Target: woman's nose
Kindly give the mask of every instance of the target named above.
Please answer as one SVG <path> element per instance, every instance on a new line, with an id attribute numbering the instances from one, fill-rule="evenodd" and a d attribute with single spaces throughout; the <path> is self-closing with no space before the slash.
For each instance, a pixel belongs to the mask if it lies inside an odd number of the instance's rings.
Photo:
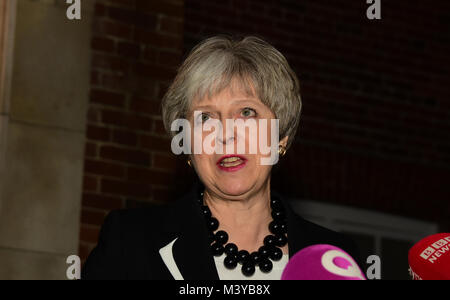
<path id="1" fill-rule="evenodd" d="M 226 124 L 226 120 L 222 120 L 222 129 L 221 131 L 222 135 L 219 134 L 217 138 L 218 142 L 226 145 L 230 143 L 230 142 L 234 142 L 235 138 L 234 125 L 230 125 L 230 123 L 228 127 Z"/>
<path id="2" fill-rule="evenodd" d="M 220 134 L 217 138 L 218 142 L 223 144 L 226 145 L 230 143 L 234 142 L 235 138 L 233 132 L 223 132 L 221 137 Z"/>

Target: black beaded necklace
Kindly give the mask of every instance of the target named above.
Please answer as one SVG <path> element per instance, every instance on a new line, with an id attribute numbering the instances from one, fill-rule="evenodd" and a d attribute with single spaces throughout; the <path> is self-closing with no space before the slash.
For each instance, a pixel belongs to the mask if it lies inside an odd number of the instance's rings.
<path id="1" fill-rule="evenodd" d="M 222 230 L 215 232 L 219 227 L 219 223 L 217 219 L 213 217 L 208 206 L 203 204 L 203 198 L 204 192 L 201 190 L 198 201 L 200 205 L 202 213 L 205 218 L 207 227 L 209 230 L 209 240 L 211 244 L 211 250 L 214 256 L 221 256 L 224 252 L 226 255 L 224 262 L 225 267 L 229 269 L 235 269 L 239 262 L 242 266 L 242 273 L 246 276 L 250 276 L 254 274 L 257 265 L 263 273 L 267 273 L 271 271 L 273 267 L 272 261 L 277 261 L 281 259 L 283 255 L 281 248 L 286 245 L 288 241 L 286 236 L 287 230 L 286 217 L 284 208 L 279 199 L 272 198 L 270 204 L 272 210 L 271 214 L 273 219 L 269 225 L 269 229 L 272 234 L 267 235 L 264 239 L 264 245 L 259 248 L 259 250 L 251 253 L 245 250 L 238 250 L 238 247 L 233 243 L 228 243 L 228 234 Z"/>

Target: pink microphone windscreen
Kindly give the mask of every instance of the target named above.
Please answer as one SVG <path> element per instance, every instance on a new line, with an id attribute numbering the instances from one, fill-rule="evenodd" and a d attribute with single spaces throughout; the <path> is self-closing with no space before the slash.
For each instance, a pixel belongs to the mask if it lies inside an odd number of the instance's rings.
<path id="1" fill-rule="evenodd" d="M 323 244 L 319 245 L 314 245 L 303 249 L 297 253 L 290 259 L 283 272 L 281 279 L 284 280 L 366 280 L 364 275 L 353 258 L 343 250 L 337 247 L 330 245 Z"/>

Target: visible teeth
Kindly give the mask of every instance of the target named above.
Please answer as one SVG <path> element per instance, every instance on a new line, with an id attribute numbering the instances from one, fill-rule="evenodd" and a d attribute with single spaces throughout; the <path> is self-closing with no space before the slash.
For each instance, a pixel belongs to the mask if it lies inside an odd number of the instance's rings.
<path id="1" fill-rule="evenodd" d="M 221 164 L 221 166 L 231 167 L 239 165 L 242 163 L 242 159 L 241 159 L 238 157 L 230 157 L 222 160 L 220 164 Z"/>
<path id="2" fill-rule="evenodd" d="M 221 166 L 231 167 L 239 165 L 243 162 L 240 161 L 235 161 L 237 162 L 227 163 L 221 163 Z"/>
<path id="3" fill-rule="evenodd" d="M 223 158 L 222 162 L 227 163 L 234 162 L 238 160 L 240 160 L 240 158 L 238 157 L 229 157 L 224 159 Z"/>

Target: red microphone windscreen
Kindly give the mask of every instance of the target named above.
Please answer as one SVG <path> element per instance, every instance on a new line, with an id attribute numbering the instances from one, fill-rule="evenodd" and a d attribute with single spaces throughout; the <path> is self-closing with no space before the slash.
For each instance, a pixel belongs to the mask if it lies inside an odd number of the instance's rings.
<path id="1" fill-rule="evenodd" d="M 442 233 L 429 236 L 416 243 L 409 251 L 408 260 L 409 261 L 410 273 L 413 279 L 418 280 L 450 280 L 450 233 Z"/>

